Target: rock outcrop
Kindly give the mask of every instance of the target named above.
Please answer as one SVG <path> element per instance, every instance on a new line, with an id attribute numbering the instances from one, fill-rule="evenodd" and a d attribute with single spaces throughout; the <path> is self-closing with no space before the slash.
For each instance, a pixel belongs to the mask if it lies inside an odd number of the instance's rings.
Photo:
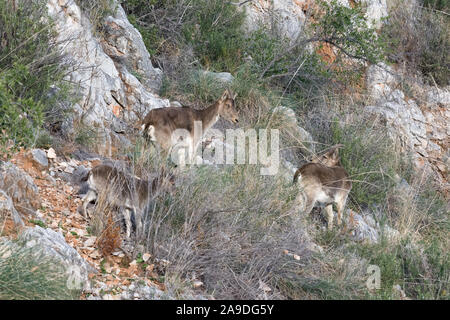
<path id="1" fill-rule="evenodd" d="M 308 7 L 308 1 L 281 0 L 277 1 L 265 0 L 247 2 L 244 7 L 246 13 L 245 30 L 249 32 L 256 30 L 262 26 L 273 30 L 279 34 L 279 35 L 295 41 L 300 34 L 306 21 L 305 13 Z"/>
<path id="2" fill-rule="evenodd" d="M 119 145 L 126 144 L 127 140 L 124 135 L 136 119 L 145 115 L 152 108 L 168 106 L 170 101 L 158 97 L 156 93 L 161 83 L 161 71 L 153 67 L 141 35 L 129 22 L 119 3 L 114 16 L 106 17 L 104 24 L 105 33 L 101 36 L 96 34 L 94 28 L 88 18 L 73 0 L 48 0 L 47 4 L 49 16 L 55 20 L 55 27 L 62 52 L 66 55 L 67 62 L 71 65 L 71 69 L 66 79 L 75 85 L 78 101 L 73 107 L 75 115 L 63 121 L 62 130 L 68 136 L 73 136 L 77 127 L 85 126 L 96 131 L 99 140 L 96 144 L 97 152 L 103 155 L 111 156 Z"/>
<path id="3" fill-rule="evenodd" d="M 290 108 L 283 106 L 279 106 L 272 109 L 273 117 L 281 117 L 283 125 L 281 129 L 282 135 L 287 135 L 290 139 L 295 140 L 297 145 L 301 145 L 306 154 L 315 154 L 315 147 L 314 140 L 311 134 L 298 124 L 297 117 L 294 111 Z M 287 177 L 291 183 L 294 173 L 299 168 L 294 165 L 299 165 L 297 153 L 298 153 L 298 148 L 293 148 L 289 145 L 283 145 L 280 152 L 282 165 L 286 168 L 289 173 Z"/>
<path id="4" fill-rule="evenodd" d="M 297 39 L 308 22 L 313 9 L 317 8 L 317 3 L 312 0 L 278 0 L 276 1 L 266 0 L 247 1 L 243 7 L 246 13 L 245 30 L 249 32 L 256 30 L 262 26 L 270 29 L 275 32 L 280 36 L 285 37 L 293 41 Z M 338 4 L 349 7 L 359 2 L 365 9 L 368 26 L 380 29 L 382 25 L 382 19 L 388 15 L 387 0 L 357 0 L 353 1 L 343 0 L 337 0 Z"/>
<path id="5" fill-rule="evenodd" d="M 14 207 L 11 198 L 2 190 L 0 190 L 0 221 L 2 221 L 7 218 L 9 217 L 13 220 L 14 226 L 19 227 L 24 226 L 24 223 L 21 218 L 19 214 Z"/>
<path id="6" fill-rule="evenodd" d="M 366 8 L 366 15 L 368 26 L 373 27 L 376 29 L 380 29 L 382 26 L 382 19 L 388 16 L 388 9 L 386 0 L 359 0 Z"/>
<path id="7" fill-rule="evenodd" d="M 42 254 L 58 262 L 65 270 L 68 274 L 73 289 L 86 289 L 90 288 L 89 274 L 97 271 L 80 256 L 78 252 L 66 242 L 62 234 L 54 231 L 48 228 L 46 229 L 36 226 L 33 228 L 27 228 L 21 233 L 18 240 L 29 248 L 33 248 L 33 251 L 37 254 Z"/>
<path id="8" fill-rule="evenodd" d="M 360 214 L 352 210 L 348 209 L 344 216 L 344 220 L 346 224 L 348 237 L 353 241 L 361 243 L 368 243 L 372 244 L 377 243 L 382 239 L 382 236 L 392 242 L 397 241 L 400 237 L 399 232 L 387 225 L 382 225 L 378 222 L 376 220 L 371 212 L 363 212 Z"/>
<path id="9" fill-rule="evenodd" d="M 430 167 L 436 172 L 443 191 L 448 193 L 450 189 L 448 178 L 448 169 L 450 165 L 450 88 L 440 88 L 423 85 L 415 89 L 415 93 L 409 94 L 413 97 L 408 97 L 399 87 L 399 83 L 394 71 L 386 65 L 379 66 L 371 65 L 367 71 L 366 82 L 369 94 L 373 103 L 365 108 L 370 112 L 384 119 L 392 136 L 400 141 L 403 151 L 412 153 L 416 168 Z"/>
<path id="10" fill-rule="evenodd" d="M 12 200 L 14 206 L 17 211 L 24 215 L 34 214 L 36 210 L 40 207 L 41 201 L 37 187 L 34 183 L 33 180 L 27 173 L 10 162 L 0 164 L 0 189 L 4 191 Z"/>
<path id="11" fill-rule="evenodd" d="M 219 72 L 219 73 L 208 71 L 200 71 L 200 76 L 207 77 L 205 78 L 210 79 L 215 82 L 224 85 L 230 84 L 234 81 L 234 77 L 228 72 Z"/>

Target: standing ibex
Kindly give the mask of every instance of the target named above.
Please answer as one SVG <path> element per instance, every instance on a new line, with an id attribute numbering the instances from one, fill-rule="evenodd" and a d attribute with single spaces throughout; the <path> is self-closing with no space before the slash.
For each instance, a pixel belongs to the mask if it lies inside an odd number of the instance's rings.
<path id="1" fill-rule="evenodd" d="M 100 164 L 91 169 L 87 177 L 88 190 L 82 200 L 82 213 L 87 219 L 87 205 L 92 201 L 98 199 L 100 194 L 104 195 L 107 203 L 116 207 L 122 208 L 125 220 L 127 238 L 131 236 L 132 223 L 131 222 L 131 216 L 133 211 L 136 224 L 136 230 L 140 232 L 143 213 L 146 206 L 159 189 L 166 187 L 167 182 L 173 185 L 173 176 L 166 177 L 162 174 L 153 180 L 143 180 L 129 174 L 122 172 L 116 168 L 104 164 Z"/>
<path id="2" fill-rule="evenodd" d="M 333 211 L 332 206 L 335 202 L 337 209 L 337 219 L 338 225 L 340 225 L 345 204 L 352 185 L 347 172 L 342 166 L 339 159 L 338 150 L 342 145 L 337 145 L 321 156 L 317 156 L 313 157 L 312 162 L 304 165 L 295 172 L 293 181 L 295 184 L 298 180 L 305 197 L 305 213 L 309 214 L 317 202 L 324 204 L 327 215 L 328 230 L 331 230 L 333 226 Z"/>
<path id="3" fill-rule="evenodd" d="M 230 90 L 227 89 L 218 100 L 207 108 L 202 110 L 197 110 L 187 107 L 170 107 L 153 109 L 147 114 L 141 124 L 141 128 L 145 135 L 149 137 L 151 141 L 155 141 L 167 152 L 176 144 L 178 138 L 174 132 L 178 129 L 182 129 L 188 131 L 188 137 L 189 152 L 191 160 L 195 156 L 197 148 L 202 139 L 202 135 L 217 122 L 220 116 L 234 123 L 238 123 L 238 115 L 235 106 L 234 100 L 237 96 L 232 94 Z M 201 123 L 202 134 L 196 132 L 195 122 Z"/>

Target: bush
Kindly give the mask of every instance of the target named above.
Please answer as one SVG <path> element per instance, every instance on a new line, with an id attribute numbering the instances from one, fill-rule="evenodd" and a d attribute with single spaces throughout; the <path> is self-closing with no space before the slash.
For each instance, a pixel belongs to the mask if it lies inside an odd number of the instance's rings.
<path id="1" fill-rule="evenodd" d="M 215 169 L 208 166 L 193 168 L 188 173 L 177 176 L 177 186 L 173 193 L 162 193 L 151 202 L 145 217 L 143 243 L 146 251 L 156 258 L 171 261 L 164 273 L 166 277 L 176 276 L 184 278 L 195 272 L 205 284 L 208 291 L 214 292 L 218 298 L 234 299 L 244 298 L 255 299 L 260 295 L 259 280 L 275 285 L 270 277 L 271 271 L 282 267 L 278 259 L 283 256 L 283 248 L 300 253 L 305 250 L 301 225 L 298 221 L 299 216 L 293 211 L 295 189 L 281 177 L 265 177 L 259 175 L 259 168 L 255 166 L 236 165 Z"/>
<path id="2" fill-rule="evenodd" d="M 393 285 L 400 285 L 404 291 L 407 297 L 415 299 L 443 299 L 447 298 L 448 282 L 450 278 L 450 256 L 447 250 L 442 247 L 437 240 L 427 244 L 414 244 L 410 239 L 406 239 L 397 244 L 392 244 L 385 240 L 378 244 L 355 247 L 360 255 L 364 258 L 369 260 L 371 264 L 379 266 L 381 273 L 381 289 L 372 295 L 371 298 L 382 299 L 394 299 L 398 298 L 393 293 Z"/>
<path id="3" fill-rule="evenodd" d="M 250 34 L 243 32 L 245 13 L 230 2 L 197 0 L 188 2 L 184 0 L 160 1 L 153 0 L 149 6 L 144 6 L 141 1 L 124 2 L 124 7 L 134 25 L 142 32 L 149 51 L 155 54 L 153 58 L 159 66 L 170 68 L 167 63 L 169 56 L 188 56 L 185 67 L 195 65 L 200 68 L 237 73 L 245 64 L 249 64 L 259 80 L 266 78 L 272 86 L 285 88 L 289 86 L 306 93 L 313 87 L 321 86 L 325 83 L 329 84 L 328 78 L 341 69 L 326 66 L 316 53 L 306 49 L 309 43 L 321 43 L 332 45 L 347 56 L 357 60 L 375 62 L 381 59 L 382 53 L 375 32 L 367 26 L 361 7 L 347 8 L 334 1 L 329 4 L 321 2 L 320 20 L 311 29 L 312 36 L 308 37 L 306 31 L 294 45 L 281 36 L 262 28 Z M 180 68 L 181 73 L 186 72 L 186 68 Z"/>
<path id="4" fill-rule="evenodd" d="M 127 12 L 131 21 L 142 33 L 149 52 L 157 54 L 163 51 L 160 47 L 166 41 L 170 44 L 174 44 L 184 49 L 182 44 L 192 46 L 200 62 L 206 67 L 218 71 L 234 71 L 241 62 L 243 57 L 242 46 L 244 42 L 244 36 L 240 29 L 244 18 L 244 13 L 237 10 L 235 6 L 227 2 L 217 0 L 171 1 L 162 1 L 154 0 L 145 5 L 140 1 L 128 1 L 123 3 L 124 8 Z"/>
<path id="5" fill-rule="evenodd" d="M 115 0 L 74 0 L 77 4 L 89 18 L 90 22 L 94 25 L 94 30 L 97 34 L 101 32 L 103 28 L 103 22 L 105 18 L 109 15 L 113 15 L 116 10 L 116 4 Z"/>
<path id="6" fill-rule="evenodd" d="M 33 100 L 33 98 L 23 98 L 15 96 L 9 89 L 7 85 L 14 85 L 14 79 L 7 74 L 3 73 L 2 76 L 5 78 L 0 78 L 0 144 L 5 148 L 9 146 L 11 140 L 13 144 L 13 149 L 32 145 L 39 129 L 43 122 L 43 110 L 44 108 L 42 104 Z M 13 150 L 4 149 L 3 152 L 8 152 Z"/>
<path id="7" fill-rule="evenodd" d="M 332 125 L 332 136 L 333 144 L 337 144 L 341 143 L 345 146 L 339 151 L 342 165 L 348 172 L 353 184 L 350 196 L 351 202 L 357 211 L 384 202 L 388 194 L 395 183 L 394 177 L 399 167 L 397 161 L 398 157 L 395 152 L 394 144 L 388 134 L 382 127 L 371 126 L 368 122 L 361 120 L 355 123 L 340 125 L 336 120 Z"/>
<path id="8" fill-rule="evenodd" d="M 94 146 L 99 140 L 99 134 L 98 130 L 94 127 L 90 127 L 82 124 L 75 127 L 75 134 L 74 141 L 78 144 L 87 148 L 90 148 Z"/>
<path id="9" fill-rule="evenodd" d="M 450 76 L 449 72 L 450 66 L 450 58 L 447 53 L 450 49 L 450 36 L 448 32 L 450 25 L 450 20 L 447 14 L 437 11 L 429 9 L 432 5 L 430 0 L 425 8 L 423 8 L 412 4 L 405 8 L 400 1 L 393 6 L 382 30 L 382 36 L 388 47 L 388 57 L 390 61 L 402 65 L 406 65 L 408 73 L 413 74 L 418 71 L 423 75 L 425 79 L 432 84 L 436 83 L 443 86 L 449 85 Z M 440 6 L 436 0 L 436 5 Z"/>
<path id="10" fill-rule="evenodd" d="M 0 55 L 0 139 L 2 146 L 24 147 L 32 145 L 40 129 L 47 117 L 51 115 L 56 101 L 67 95 L 68 87 L 61 81 L 64 75 L 65 65 L 62 61 L 63 58 L 55 42 L 55 34 L 52 29 L 53 23 L 47 14 L 46 1 L 1 1 L 0 6 L 0 28 L 1 32 Z M 52 85 L 63 88 L 57 94 L 49 95 Z"/>
<path id="11" fill-rule="evenodd" d="M 244 13 L 228 2 L 213 0 L 196 0 L 196 7 L 201 9 L 192 12 L 196 24 L 190 25 L 184 27 L 183 33 L 187 41 L 192 44 L 203 66 L 207 68 L 211 67 L 213 70 L 234 72 L 239 65 L 243 58 L 244 53 L 242 50 L 244 43 L 244 36 L 241 28 L 245 17 Z"/>
<path id="12" fill-rule="evenodd" d="M 450 5 L 448 1 L 446 0 L 423 0 L 423 3 L 424 7 L 430 8 L 432 9 L 439 10 L 444 12 L 449 13 L 450 9 Z"/>
<path id="13" fill-rule="evenodd" d="M 70 290 L 67 285 L 68 280 L 68 276 L 58 262 L 52 260 L 34 252 L 32 248 L 22 247 L 14 243 L 2 242 L 0 246 L 0 300 L 57 300 L 78 299 L 81 293 L 76 290 Z"/>

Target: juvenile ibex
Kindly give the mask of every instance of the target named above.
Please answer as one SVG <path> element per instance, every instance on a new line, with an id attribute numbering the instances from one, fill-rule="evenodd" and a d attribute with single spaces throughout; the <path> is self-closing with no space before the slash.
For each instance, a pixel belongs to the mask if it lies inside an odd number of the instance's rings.
<path id="1" fill-rule="evenodd" d="M 141 124 L 141 128 L 144 134 L 152 141 L 156 142 L 167 152 L 176 144 L 178 138 L 174 132 L 178 129 L 185 129 L 188 133 L 189 156 L 192 160 L 196 153 L 198 146 L 207 130 L 215 124 L 221 115 L 225 119 L 234 123 L 238 123 L 238 115 L 235 106 L 234 99 L 237 97 L 227 89 L 218 100 L 207 108 L 202 110 L 198 110 L 187 107 L 170 107 L 153 109 L 147 114 Z M 201 123 L 202 133 L 196 132 L 195 122 Z"/>
<path id="2" fill-rule="evenodd" d="M 100 164 L 91 169 L 87 177 L 88 191 L 82 199 L 82 213 L 87 219 L 87 206 L 92 201 L 98 199 L 99 194 L 105 195 L 106 202 L 115 207 L 122 208 L 125 220 L 127 238 L 130 238 L 132 226 L 131 217 L 133 212 L 136 225 L 136 230 L 140 232 L 143 213 L 146 206 L 158 190 L 167 186 L 173 185 L 173 176 L 164 177 L 162 174 L 153 180 L 143 180 L 129 174 L 122 172 L 116 168 L 104 164 Z"/>
<path id="3" fill-rule="evenodd" d="M 321 156 L 317 156 L 313 157 L 312 162 L 305 164 L 295 172 L 293 181 L 295 184 L 298 180 L 305 197 L 305 213 L 309 214 L 317 202 L 325 205 L 325 209 L 327 216 L 328 229 L 331 230 L 333 226 L 333 210 L 332 206 L 335 202 L 337 209 L 337 224 L 341 225 L 342 215 L 352 184 L 346 171 L 341 165 L 338 150 L 343 145 L 337 145 Z"/>

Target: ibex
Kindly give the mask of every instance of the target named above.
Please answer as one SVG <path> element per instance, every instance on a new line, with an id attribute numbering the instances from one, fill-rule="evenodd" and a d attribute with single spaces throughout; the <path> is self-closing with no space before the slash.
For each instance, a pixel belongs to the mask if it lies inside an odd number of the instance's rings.
<path id="1" fill-rule="evenodd" d="M 305 196 L 305 213 L 309 214 L 317 202 L 325 205 L 325 210 L 327 214 L 327 219 L 328 229 L 331 230 L 333 226 L 333 210 L 332 205 L 336 203 L 337 211 L 337 224 L 341 225 L 342 216 L 348 195 L 352 187 L 352 184 L 346 171 L 341 165 L 338 150 L 342 145 L 336 145 L 323 155 L 313 157 L 310 163 L 305 164 L 295 172 L 293 182 L 296 183 L 299 179 L 299 184 Z"/>
<path id="2" fill-rule="evenodd" d="M 192 160 L 201 141 L 203 134 L 217 122 L 220 116 L 229 121 L 236 123 L 238 122 L 238 115 L 236 110 L 234 101 L 236 97 L 227 89 L 218 100 L 207 108 L 202 110 L 198 110 L 187 107 L 170 107 L 153 109 L 147 114 L 141 124 L 141 128 L 144 134 L 152 141 L 157 142 L 167 153 L 178 141 L 178 137 L 174 132 L 178 129 L 185 129 L 188 133 L 189 156 Z M 200 122 L 202 129 L 202 135 L 195 131 L 194 122 Z"/>
<path id="3" fill-rule="evenodd" d="M 143 213 L 146 206 L 158 190 L 167 186 L 167 182 L 173 185 L 173 176 L 164 177 L 163 174 L 152 180 L 144 180 L 123 172 L 109 165 L 101 164 L 91 169 L 86 178 L 88 186 L 88 190 L 82 199 L 82 214 L 88 219 L 87 208 L 88 204 L 92 201 L 98 199 L 99 194 L 104 194 L 107 203 L 115 207 L 122 208 L 125 220 L 127 238 L 130 238 L 132 228 L 131 215 L 134 214 L 136 226 L 136 230 L 140 232 Z"/>

